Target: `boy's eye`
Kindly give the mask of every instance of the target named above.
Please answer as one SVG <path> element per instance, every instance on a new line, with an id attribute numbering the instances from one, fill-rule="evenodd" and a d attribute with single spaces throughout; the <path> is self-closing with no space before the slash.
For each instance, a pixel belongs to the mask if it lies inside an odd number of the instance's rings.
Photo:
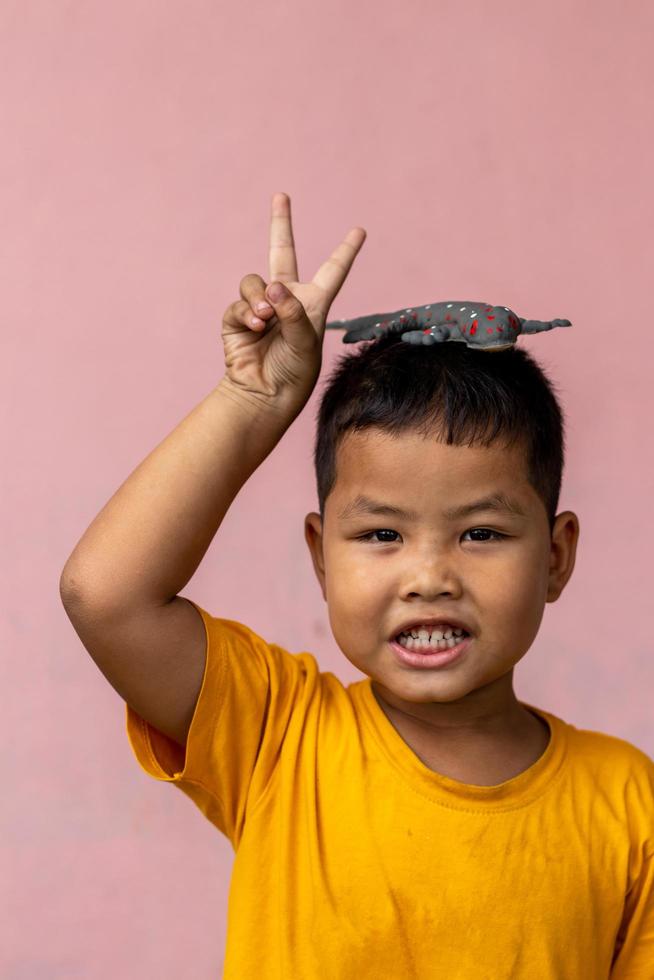
<path id="1" fill-rule="evenodd" d="M 378 530 L 371 531 L 364 535 L 360 536 L 359 540 L 366 541 L 370 540 L 376 535 L 383 535 L 385 534 L 396 535 L 399 533 L 392 530 L 386 529 L 376 529 Z M 393 541 L 389 541 L 388 539 L 384 539 L 381 543 L 396 543 Z"/>
<path id="2" fill-rule="evenodd" d="M 491 540 L 499 540 L 507 536 L 503 534 L 486 528 L 473 528 L 465 532 L 465 534 L 483 534 L 493 536 L 490 538 L 486 537 L 482 538 L 475 538 L 472 540 L 480 542 Z"/>
<path id="3" fill-rule="evenodd" d="M 486 535 L 491 537 L 476 537 L 471 540 L 481 543 L 486 541 L 503 539 L 507 535 L 485 528 L 473 528 L 463 533 L 465 534 Z M 359 540 L 366 541 L 372 540 L 377 535 L 396 535 L 399 533 L 389 529 L 376 529 L 365 534 L 359 537 Z M 395 543 L 395 541 L 385 538 L 378 543 Z"/>

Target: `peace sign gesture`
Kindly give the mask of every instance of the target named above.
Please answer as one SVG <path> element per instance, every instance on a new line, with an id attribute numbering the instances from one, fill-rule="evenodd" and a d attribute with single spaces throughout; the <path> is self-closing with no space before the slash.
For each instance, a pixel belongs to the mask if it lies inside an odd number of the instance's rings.
<path id="1" fill-rule="evenodd" d="M 352 228 L 309 282 L 300 283 L 291 220 L 290 197 L 284 193 L 274 193 L 271 205 L 269 268 L 270 286 L 257 274 L 246 275 L 240 282 L 241 300 L 232 303 L 224 313 L 222 334 L 228 381 L 241 390 L 275 400 L 290 393 L 292 404 L 303 404 L 309 397 L 320 372 L 323 336 L 329 310 L 344 281 L 366 237 L 365 229 L 358 227 Z M 286 294 L 278 297 L 272 294 L 270 287 L 281 283 Z M 260 309 L 261 304 L 267 305 L 267 309 Z"/>

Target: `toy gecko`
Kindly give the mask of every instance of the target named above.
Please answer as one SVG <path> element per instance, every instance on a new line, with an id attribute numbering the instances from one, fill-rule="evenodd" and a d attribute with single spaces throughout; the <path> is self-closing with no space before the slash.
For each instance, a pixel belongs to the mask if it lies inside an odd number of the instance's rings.
<path id="1" fill-rule="evenodd" d="M 508 349 L 514 345 L 520 332 L 527 334 L 550 330 L 556 327 L 569 327 L 572 323 L 566 319 L 556 319 L 549 321 L 525 320 L 506 307 L 494 306 L 476 301 L 453 301 L 435 303 L 390 313 L 366 315 L 352 319 L 331 321 L 326 324 L 326 329 L 347 329 L 342 342 L 351 343 L 376 338 L 387 332 L 400 332 L 402 341 L 419 345 L 428 345 L 448 341 L 464 342 L 468 347 L 492 351 Z"/>

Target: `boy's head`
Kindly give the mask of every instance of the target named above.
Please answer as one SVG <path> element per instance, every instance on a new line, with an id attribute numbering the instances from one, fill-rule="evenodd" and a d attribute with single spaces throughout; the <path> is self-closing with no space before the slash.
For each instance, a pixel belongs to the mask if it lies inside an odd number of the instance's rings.
<path id="1" fill-rule="evenodd" d="M 512 669 L 531 646 L 547 603 L 557 599 L 573 570 L 579 523 L 571 511 L 556 515 L 564 460 L 564 420 L 550 382 L 534 360 L 521 348 L 492 352 L 473 350 L 454 342 L 423 347 L 406 344 L 396 335 L 386 335 L 341 357 L 327 381 L 320 404 L 314 455 L 320 512 L 306 515 L 305 534 L 328 610 L 334 636 L 347 658 L 373 679 L 386 698 L 401 703 L 453 702 L 468 697 L 480 704 L 512 697 Z M 464 624 L 472 639 L 463 654 L 450 665 L 425 670 L 406 666 L 391 646 L 401 626 L 424 619 L 448 621 L 448 616 Z M 495 503 L 463 513 L 463 508 L 493 496 Z"/>

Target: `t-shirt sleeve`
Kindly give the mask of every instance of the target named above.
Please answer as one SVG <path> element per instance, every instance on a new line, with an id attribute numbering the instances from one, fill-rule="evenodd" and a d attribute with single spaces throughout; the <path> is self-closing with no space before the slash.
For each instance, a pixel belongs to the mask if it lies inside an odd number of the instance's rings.
<path id="1" fill-rule="evenodd" d="M 213 824 L 237 847 L 247 815 L 263 795 L 275 771 L 290 722 L 306 710 L 318 679 L 318 664 L 310 653 L 292 654 L 275 644 L 269 643 L 245 625 L 232 620 L 214 617 L 193 602 L 204 623 L 207 642 L 205 669 L 185 749 L 149 723 L 126 703 L 126 726 L 129 743 L 141 768 L 153 778 L 173 783 L 187 795 Z"/>
<path id="2" fill-rule="evenodd" d="M 642 980 L 654 976 L 654 761 L 639 749 L 629 746 L 634 764 L 625 794 L 633 843 L 630 852 L 629 885 L 625 900 L 622 922 L 617 935 L 610 980 Z"/>
<path id="3" fill-rule="evenodd" d="M 643 980 L 654 975 L 654 852 L 643 854 L 641 872 L 628 895 L 625 907 L 625 914 L 616 945 L 617 952 L 610 975 L 610 980 Z"/>

